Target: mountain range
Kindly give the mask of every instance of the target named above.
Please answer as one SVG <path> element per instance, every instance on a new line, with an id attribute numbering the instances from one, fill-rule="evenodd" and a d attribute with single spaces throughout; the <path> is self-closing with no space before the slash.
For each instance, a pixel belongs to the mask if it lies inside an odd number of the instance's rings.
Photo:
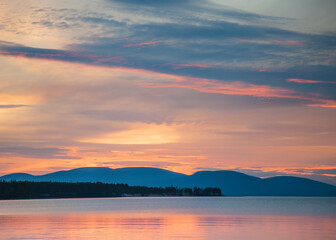
<path id="1" fill-rule="evenodd" d="M 188 187 L 217 187 L 221 189 L 223 195 L 230 196 L 336 196 L 336 186 L 320 182 L 305 178 L 285 176 L 272 177 L 268 178 L 260 178 L 233 171 L 222 170 L 216 171 L 200 171 L 191 175 L 187 175 L 157 168 L 137 167 L 133 167 L 114 169 L 102 167 L 87 167 L 85 168 L 79 168 L 66 171 L 60 171 L 43 175 L 36 176 L 25 173 L 14 173 L 0 177 L 0 180 L 11 181 L 11 180 L 22 181 L 44 181 L 67 182 L 92 182 L 115 183 L 125 183 L 131 186 L 163 187 L 167 186 Z"/>

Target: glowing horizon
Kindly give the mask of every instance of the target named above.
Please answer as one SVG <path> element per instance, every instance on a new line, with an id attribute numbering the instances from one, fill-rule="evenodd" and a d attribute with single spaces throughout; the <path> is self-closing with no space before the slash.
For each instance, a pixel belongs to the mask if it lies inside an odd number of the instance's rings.
<path id="1" fill-rule="evenodd" d="M 336 105 L 335 62 L 336 32 L 333 13 L 326 14 L 334 5 L 317 8 L 316 4 L 307 4 L 307 11 L 314 11 L 317 16 L 325 16 L 324 21 L 306 15 L 290 16 L 284 13 L 277 15 L 241 2 L 206 1 L 206 5 L 194 0 L 181 2 L 125 1 L 113 0 L 61 2 L 47 1 L 23 2 L 4 0 L 0 12 L 0 176 L 16 172 L 39 174 L 81 167 L 103 166 L 114 168 L 133 166 L 156 167 L 188 174 L 201 170 L 235 170 L 261 177 L 280 175 L 301 176 L 336 184 Z"/>

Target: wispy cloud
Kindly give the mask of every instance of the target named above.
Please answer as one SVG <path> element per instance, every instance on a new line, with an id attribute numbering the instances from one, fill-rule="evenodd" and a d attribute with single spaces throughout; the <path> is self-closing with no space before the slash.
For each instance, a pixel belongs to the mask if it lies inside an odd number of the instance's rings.
<path id="1" fill-rule="evenodd" d="M 255 176 L 265 178 L 276 176 L 293 176 L 307 178 L 311 178 L 315 180 L 325 182 L 331 184 L 336 185 L 336 166 L 315 166 L 317 167 L 295 168 L 296 167 L 290 168 L 267 168 L 263 167 L 247 168 L 234 168 L 234 170 Z"/>
<path id="2" fill-rule="evenodd" d="M 27 107 L 27 105 L 0 105 L 0 109 L 16 108 Z"/>
<path id="3" fill-rule="evenodd" d="M 67 155 L 69 151 L 68 149 L 56 148 L 43 148 L 21 147 L 0 147 L 0 156 L 5 157 L 18 157 L 46 159 L 79 159 L 79 157 L 75 157 Z"/>
<path id="4" fill-rule="evenodd" d="M 9 56 L 32 58 L 46 59 L 63 61 L 89 63 L 93 64 L 98 63 L 122 63 L 126 61 L 120 56 L 104 56 L 97 54 L 77 53 L 79 52 L 61 50 L 49 49 L 34 48 L 17 45 L 10 44 L 2 42 L 2 45 L 0 41 L 0 55 Z"/>
<path id="5" fill-rule="evenodd" d="M 303 46 L 304 44 L 303 42 L 297 41 L 293 41 L 289 40 L 285 41 L 278 40 L 274 40 L 275 43 L 281 45 L 290 45 L 299 46 Z"/>
<path id="6" fill-rule="evenodd" d="M 201 92 L 210 93 L 214 93 L 230 95 L 240 95 L 257 97 L 274 98 L 282 98 L 304 100 L 316 102 L 320 102 L 317 104 L 307 104 L 307 106 L 321 107 L 334 108 L 336 107 L 336 101 L 316 97 L 312 93 L 310 97 L 309 94 L 301 94 L 290 89 L 286 89 L 282 88 L 269 86 L 265 85 L 259 85 L 251 84 L 243 82 L 224 82 L 213 80 L 208 79 L 188 78 L 183 78 L 185 79 L 175 81 L 171 83 L 148 83 L 144 82 L 138 84 L 147 88 L 183 88 L 195 90 Z"/>
<path id="7" fill-rule="evenodd" d="M 336 81 L 323 81 L 315 80 L 299 79 L 295 79 L 291 78 L 286 80 L 288 81 L 287 82 L 303 83 L 323 83 L 332 84 L 336 84 Z"/>
<path id="8" fill-rule="evenodd" d="M 146 42 L 136 43 L 132 43 L 124 45 L 122 46 L 125 47 L 142 47 L 150 45 L 153 45 L 158 43 L 163 42 L 163 40 L 159 40 L 157 41 Z"/>
<path id="9" fill-rule="evenodd" d="M 182 64 L 169 63 L 165 65 L 169 65 L 173 67 L 173 69 L 190 68 L 214 68 L 214 66 L 212 66 L 205 64 L 190 63 Z"/>
<path id="10" fill-rule="evenodd" d="M 229 95 L 238 95 L 258 97 L 294 99 L 310 101 L 306 106 L 315 107 L 335 108 L 336 101 L 332 99 L 328 99 L 323 97 L 319 94 L 309 92 L 301 93 L 292 89 L 268 85 L 259 85 L 241 81 L 222 81 L 213 79 L 190 77 L 181 75 L 171 74 L 145 70 L 152 74 L 157 76 L 164 75 L 173 80 L 173 82 L 167 83 L 142 83 L 142 86 L 149 88 L 181 88 L 192 89 L 200 92 L 224 94 Z M 74 62 L 114 68 L 122 66 L 126 72 L 141 71 L 141 69 L 134 68 L 131 64 L 130 66 L 124 58 L 118 56 L 108 57 L 98 54 L 77 53 L 77 52 L 59 50 L 32 48 L 16 45 L 4 43 L 0 48 L 2 55 L 29 58 L 36 58 L 61 61 Z M 172 65 L 173 67 L 178 66 L 174 69 L 193 67 L 191 68 L 212 68 L 208 65 L 194 64 L 173 64 L 169 63 L 163 65 Z M 288 82 L 311 83 L 316 83 L 316 81 L 300 79 L 287 79 Z M 317 81 L 320 83 L 326 83 L 323 81 Z"/>

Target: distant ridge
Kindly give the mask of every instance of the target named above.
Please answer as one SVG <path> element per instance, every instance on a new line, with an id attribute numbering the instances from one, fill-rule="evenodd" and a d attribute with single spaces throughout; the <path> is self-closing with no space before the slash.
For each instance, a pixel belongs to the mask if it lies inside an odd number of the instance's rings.
<path id="1" fill-rule="evenodd" d="M 16 173 L 10 174 L 0 177 L 0 180 L 11 181 L 43 181 L 66 182 L 92 182 L 115 183 L 124 183 L 133 186 L 162 187 L 170 186 L 185 187 L 193 187 L 195 186 L 203 188 L 208 187 L 216 187 L 221 189 L 223 195 L 230 196 L 336 196 L 336 186 L 304 178 L 284 176 L 267 178 L 263 179 L 234 171 L 227 171 L 223 170 L 217 171 L 200 171 L 191 175 L 187 175 L 157 168 L 137 167 L 133 167 L 114 169 L 102 167 L 88 167 L 74 169 L 67 171 L 60 171 L 43 175 L 36 176 L 25 173 Z"/>

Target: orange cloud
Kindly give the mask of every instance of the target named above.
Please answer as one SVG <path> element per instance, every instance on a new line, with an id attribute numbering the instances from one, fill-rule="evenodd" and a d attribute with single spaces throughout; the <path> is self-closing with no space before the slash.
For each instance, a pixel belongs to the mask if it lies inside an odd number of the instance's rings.
<path id="1" fill-rule="evenodd" d="M 199 68 L 212 68 L 214 67 L 209 65 L 203 64 L 168 64 L 166 65 L 171 65 L 173 68 L 174 69 L 186 68 L 190 67 Z"/>
<path id="2" fill-rule="evenodd" d="M 329 81 L 331 82 L 327 81 L 312 80 L 302 79 L 298 79 L 294 78 L 292 79 L 287 79 L 287 82 L 303 83 L 325 83 L 336 84 L 336 81 Z"/>
<path id="3" fill-rule="evenodd" d="M 305 44 L 303 42 L 290 40 L 285 41 L 279 40 L 275 40 L 271 41 L 267 40 L 253 40 L 249 39 L 233 38 L 234 39 L 241 42 L 253 43 L 260 44 L 275 44 L 273 43 L 280 45 L 287 45 L 300 46 L 304 46 Z"/>
<path id="4" fill-rule="evenodd" d="M 335 170 L 336 168 L 336 166 L 316 166 L 314 167 L 295 168 L 275 168 L 263 169 L 261 170 L 265 172 L 270 171 L 278 172 L 280 174 L 278 175 L 285 174 L 293 174 L 307 176 L 317 174 L 316 172 L 320 171 L 320 170 L 324 171 L 329 170 Z M 335 174 L 327 173 L 317 173 L 320 175 L 328 176 L 332 176 L 332 177 L 336 176 Z"/>
<path id="5" fill-rule="evenodd" d="M 68 51 L 64 51 L 57 53 L 31 53 L 16 51 L 10 51 L 0 50 L 0 55 L 17 57 L 30 58 L 35 58 L 47 60 L 62 61 L 72 61 L 80 59 L 83 60 L 92 60 L 92 63 L 110 62 L 117 63 L 125 63 L 125 59 L 121 57 L 117 56 L 111 57 L 105 57 L 100 55 L 92 54 L 87 54 L 79 53 Z"/>
<path id="6" fill-rule="evenodd" d="M 144 124 L 135 129 L 131 129 L 123 131 L 118 132 L 114 132 L 106 134 L 94 138 L 84 139 L 80 139 L 79 142 L 95 143 L 104 144 L 120 144 L 124 145 L 124 144 L 128 145 L 143 144 L 161 144 L 178 142 L 179 138 L 178 131 L 172 126 L 161 125 L 151 124 Z"/>
<path id="7" fill-rule="evenodd" d="M 309 104 L 305 106 L 313 107 L 317 107 L 332 108 L 336 108 L 336 101 L 332 100 L 324 100 L 324 102 L 323 103 Z"/>
<path id="8" fill-rule="evenodd" d="M 83 65 L 98 68 L 112 69 L 126 72 L 148 74 L 153 76 L 172 79 L 174 82 L 165 83 L 159 82 L 152 83 L 150 82 L 142 82 L 137 85 L 148 88 L 179 88 L 192 89 L 200 92 L 224 94 L 229 95 L 237 95 L 259 97 L 296 99 L 301 100 L 313 101 L 318 103 L 307 104 L 306 106 L 313 107 L 336 108 L 336 102 L 335 100 L 320 98 L 315 94 L 307 94 L 299 93 L 293 90 L 265 85 L 257 85 L 239 81 L 231 82 L 225 82 L 211 79 L 188 77 L 166 73 L 162 73 L 149 70 L 126 67 L 114 66 L 100 66 L 88 63 L 72 62 L 69 63 Z M 62 62 L 68 62 L 67 60 L 55 58 L 41 58 L 40 56 L 19 52 L 11 52 L 7 54 L 1 51 L 0 54 L 14 57 L 33 58 L 53 61 Z M 77 57 L 96 58 L 95 64 L 100 58 L 98 55 L 82 54 L 70 52 L 65 52 L 65 56 L 72 57 Z M 120 59 L 116 59 L 116 61 L 122 61 Z M 102 59 L 106 58 L 101 57 Z"/>
<path id="9" fill-rule="evenodd" d="M 148 88 L 181 88 L 192 89 L 200 92 L 211 93 L 216 93 L 230 95 L 241 95 L 257 97 L 282 98 L 305 100 L 319 102 L 318 104 L 310 104 L 306 106 L 321 107 L 336 108 L 336 101 L 332 100 L 318 98 L 307 95 L 300 94 L 290 89 L 286 89 L 278 87 L 273 87 L 265 85 L 258 85 L 242 82 L 222 82 L 215 80 L 195 78 L 185 78 L 181 80 L 178 80 L 172 83 L 140 83 L 141 86 Z"/>
<path id="10" fill-rule="evenodd" d="M 138 47 L 150 45 L 156 44 L 162 42 L 163 42 L 163 40 L 159 40 L 157 41 L 145 42 L 130 44 L 123 45 L 123 47 Z"/>
<path id="11" fill-rule="evenodd" d="M 283 70 L 269 69 L 259 69 L 256 71 L 261 72 L 271 72 L 269 73 L 276 72 L 286 72 Z"/>
<path id="12" fill-rule="evenodd" d="M 302 46 L 305 44 L 302 42 L 296 41 L 292 41 L 290 40 L 286 41 L 274 40 L 275 43 L 281 45 L 291 45 Z"/>

